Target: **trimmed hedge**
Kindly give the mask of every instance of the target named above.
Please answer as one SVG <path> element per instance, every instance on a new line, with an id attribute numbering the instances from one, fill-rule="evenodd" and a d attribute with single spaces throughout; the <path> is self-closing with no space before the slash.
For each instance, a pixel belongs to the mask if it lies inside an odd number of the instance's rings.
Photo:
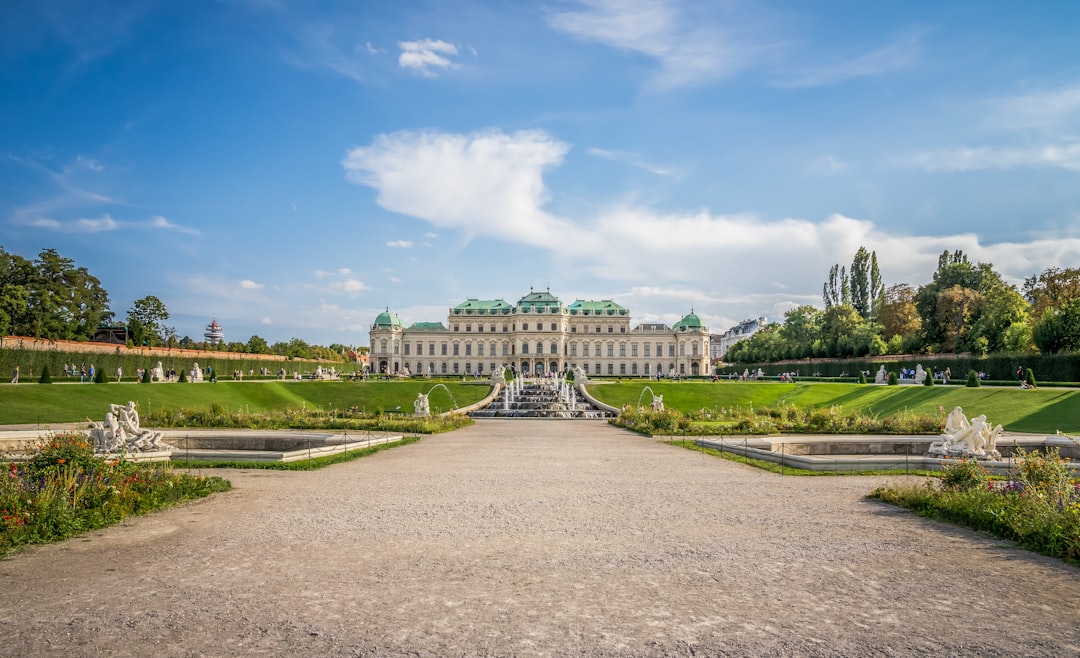
<path id="1" fill-rule="evenodd" d="M 888 372 L 903 368 L 914 369 L 920 364 L 928 371 L 942 371 L 949 367 L 953 380 L 960 379 L 970 370 L 986 373 L 986 379 L 1008 381 L 1018 384 L 1017 368 L 1031 369 L 1034 377 L 1043 382 L 1080 383 L 1080 353 L 1051 355 L 1031 355 L 999 354 L 980 357 L 969 355 L 910 355 L 897 360 L 886 360 L 881 358 L 793 360 L 769 363 L 739 364 L 738 371 L 746 368 L 752 371 L 760 368 L 769 376 L 777 376 L 781 373 L 797 370 L 801 378 L 807 378 L 816 373 L 820 373 L 822 379 L 841 376 L 843 372 L 854 381 L 860 371 L 877 372 L 883 364 Z"/>

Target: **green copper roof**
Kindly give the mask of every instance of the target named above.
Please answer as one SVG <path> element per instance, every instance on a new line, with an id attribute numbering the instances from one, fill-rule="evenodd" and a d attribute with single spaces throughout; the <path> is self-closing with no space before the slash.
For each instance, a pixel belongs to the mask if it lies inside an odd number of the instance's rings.
<path id="1" fill-rule="evenodd" d="M 440 322 L 416 322 L 408 327 L 406 331 L 423 331 L 427 332 L 436 331 L 447 331 L 446 327 Z"/>
<path id="2" fill-rule="evenodd" d="M 672 327 L 674 331 L 701 330 L 705 328 L 700 318 L 694 313 L 692 312 L 684 317 Z"/>
<path id="3" fill-rule="evenodd" d="M 561 301 L 550 293 L 550 291 L 538 292 L 530 291 L 530 293 L 521 298 L 517 303 L 517 307 L 524 312 L 559 312 L 563 306 Z"/>
<path id="4" fill-rule="evenodd" d="M 401 329 L 402 324 L 396 313 L 392 313 L 387 310 L 377 316 L 372 327 L 388 327 L 394 329 Z"/>
<path id="5" fill-rule="evenodd" d="M 627 315 L 627 309 L 616 303 L 611 300 L 577 300 L 568 307 L 572 315 L 589 315 L 604 316 Z"/>
<path id="6" fill-rule="evenodd" d="M 508 314 L 512 308 L 510 304 L 504 300 L 500 299 L 494 300 L 482 300 L 470 298 L 454 307 L 451 311 L 453 315 L 473 315 L 496 314 Z"/>

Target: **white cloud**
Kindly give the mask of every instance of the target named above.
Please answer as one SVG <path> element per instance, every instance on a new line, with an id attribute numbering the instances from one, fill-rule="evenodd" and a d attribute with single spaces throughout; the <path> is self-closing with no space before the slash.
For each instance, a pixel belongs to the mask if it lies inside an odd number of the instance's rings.
<path id="1" fill-rule="evenodd" d="M 246 280 L 241 280 L 239 285 L 241 289 L 250 290 L 256 290 L 265 288 L 264 284 L 257 283 L 251 280 L 245 279 Z"/>
<path id="2" fill-rule="evenodd" d="M 753 214 L 718 214 L 705 210 L 677 212 L 628 205 L 612 206 L 583 217 L 562 217 L 544 210 L 548 197 L 543 178 L 544 170 L 560 163 L 569 146 L 537 131 L 509 134 L 494 132 L 461 135 L 437 133 L 401 133 L 378 137 L 371 147 L 353 149 L 342 163 L 349 179 L 376 189 L 378 202 L 386 209 L 423 220 L 437 227 L 530 247 L 548 255 L 549 267 L 624 285 L 633 290 L 685 290 L 693 305 L 724 304 L 752 315 L 781 313 L 793 304 L 820 304 L 820 288 L 832 263 L 848 263 L 859 246 L 876 251 L 886 281 L 920 285 L 930 279 L 941 251 L 961 249 L 973 259 L 992 263 L 1003 275 L 1017 282 L 1049 266 L 1074 264 L 1080 260 L 1080 240 L 1066 236 L 1005 244 L 984 244 L 976 234 L 913 236 L 882 229 L 872 222 L 835 214 L 819 221 L 796 218 L 766 219 Z"/>
<path id="3" fill-rule="evenodd" d="M 461 229 L 467 235 L 490 235 L 537 245 L 552 246 L 561 243 L 570 227 L 567 222 L 540 210 L 548 198 L 542 176 L 544 169 L 560 163 L 569 147 L 541 131 L 531 130 L 507 134 L 495 131 L 465 135 L 431 132 L 404 132 L 378 136 L 372 146 L 351 149 L 342 163 L 350 180 L 377 189 L 377 202 L 388 210 L 425 219 L 438 228 Z"/>
<path id="4" fill-rule="evenodd" d="M 897 159 L 901 164 L 912 166 L 933 172 L 958 172 L 993 169 L 1002 170 L 1022 168 L 1059 168 L 1076 171 L 1080 169 L 1080 142 L 1064 144 L 1048 144 L 1040 146 L 1014 147 L 985 146 L 981 147 L 960 147 L 919 152 Z"/>
<path id="5" fill-rule="evenodd" d="M 260 324 L 265 325 L 271 325 L 274 323 L 273 322 L 270 317 L 264 317 L 260 320 Z"/>
<path id="6" fill-rule="evenodd" d="M 386 242 L 386 246 L 393 248 L 410 248 L 414 245 L 412 241 L 404 240 L 398 240 L 396 241 L 390 241 Z"/>
<path id="7" fill-rule="evenodd" d="M 618 162 L 622 162 L 660 176 L 672 176 L 675 174 L 671 170 L 650 163 L 644 160 L 640 155 L 623 151 L 603 149 L 594 147 L 587 150 L 587 155 Z"/>
<path id="8" fill-rule="evenodd" d="M 424 233 L 424 237 L 428 239 L 435 239 L 437 236 L 437 234 L 433 232 L 429 231 Z"/>
<path id="9" fill-rule="evenodd" d="M 651 84 L 658 90 L 708 82 L 730 76 L 749 65 L 759 55 L 760 47 L 749 42 L 743 35 L 750 31 L 749 25 L 733 14 L 738 5 L 724 4 L 721 9 L 728 13 L 720 20 L 694 13 L 703 6 L 680 2 L 663 3 L 652 0 L 581 0 L 577 9 L 550 13 L 547 23 L 555 30 L 614 48 L 640 54 L 658 61 L 660 69 Z"/>
<path id="10" fill-rule="evenodd" d="M 447 70 L 457 69 L 459 65 L 452 61 L 449 57 L 458 55 L 459 51 L 455 45 L 444 41 L 427 38 L 419 41 L 404 41 L 397 43 L 401 50 L 398 61 L 400 67 L 414 70 L 421 75 L 428 77 L 433 77 L 437 75 L 436 69 Z"/>
<path id="11" fill-rule="evenodd" d="M 1075 137 L 1076 127 L 1080 117 L 1080 83 L 1074 83 L 1062 87 L 1009 97 L 990 99 L 987 103 L 992 109 L 994 116 L 992 123 L 997 127 L 1008 130 L 1031 129 L 1046 131 L 1056 131 L 1064 127 Z"/>
<path id="12" fill-rule="evenodd" d="M 820 175 L 833 175 L 841 173 L 849 169 L 849 164 L 846 162 L 837 158 L 831 154 L 824 154 L 811 162 L 806 168 L 809 173 Z"/>
<path id="13" fill-rule="evenodd" d="M 168 230 L 173 230 L 182 233 L 192 235 L 199 235 L 200 232 L 195 228 L 178 225 L 174 223 L 162 216 L 156 216 L 150 221 L 149 225 L 154 228 L 158 228 Z"/>
<path id="14" fill-rule="evenodd" d="M 863 54 L 844 57 L 841 61 L 801 72 L 791 79 L 780 84 L 786 87 L 811 87 L 831 85 L 857 78 L 877 76 L 903 69 L 909 66 L 920 55 L 923 31 L 913 31 L 903 35 L 895 42 Z"/>

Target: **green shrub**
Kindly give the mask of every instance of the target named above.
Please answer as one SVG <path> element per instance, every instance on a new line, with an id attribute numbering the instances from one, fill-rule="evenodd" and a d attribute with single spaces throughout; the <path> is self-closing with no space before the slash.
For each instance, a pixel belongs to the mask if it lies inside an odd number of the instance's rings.
<path id="1" fill-rule="evenodd" d="M 1025 381 L 1030 387 L 1034 388 L 1037 386 L 1034 374 L 1032 368 L 1027 368 L 1025 374 Z"/>
<path id="2" fill-rule="evenodd" d="M 72 468 L 88 472 L 102 463 L 102 459 L 95 455 L 94 447 L 86 435 L 80 432 L 62 432 L 46 435 L 39 443 L 27 463 L 27 471 L 34 478 L 49 472 Z"/>
<path id="3" fill-rule="evenodd" d="M 106 383 L 106 379 L 105 374 L 103 368 L 96 368 L 95 375 L 93 381 L 95 383 Z"/>
<path id="4" fill-rule="evenodd" d="M 942 485 L 943 489 L 951 491 L 968 491 L 985 488 L 988 481 L 988 475 L 976 459 L 962 459 L 948 462 L 943 468 Z"/>
<path id="5" fill-rule="evenodd" d="M 1073 492 L 1074 488 L 1066 460 L 1060 457 L 1058 447 L 1048 447 L 1045 452 L 1034 451 L 1030 453 L 1021 447 L 1017 447 L 1015 454 L 1017 465 L 1015 476 L 1017 481 L 1023 485 L 1023 490 L 1035 498 L 1056 504 Z"/>
<path id="6" fill-rule="evenodd" d="M 858 383 L 861 384 L 867 384 L 867 379 L 864 371 L 860 370 L 858 379 Z"/>
<path id="7" fill-rule="evenodd" d="M 924 386 L 934 386 L 935 382 L 934 381 L 933 373 L 929 371 L 925 373 L 925 377 L 923 382 Z"/>
<path id="8" fill-rule="evenodd" d="M 38 383 L 43 384 L 51 384 L 52 382 L 51 376 L 49 370 L 47 363 L 43 368 Z"/>
<path id="9" fill-rule="evenodd" d="M 899 384 L 898 376 L 897 376 L 896 372 L 889 371 L 888 376 L 887 385 L 894 386 Z"/>
<path id="10" fill-rule="evenodd" d="M 179 372 L 178 382 L 183 383 L 187 382 L 187 379 L 186 370 L 185 370 L 181 368 Z"/>
<path id="11" fill-rule="evenodd" d="M 981 387 L 981 382 L 979 378 L 978 373 L 974 370 L 969 370 L 968 376 L 967 378 L 966 387 L 970 387 L 973 388 L 977 387 Z"/>

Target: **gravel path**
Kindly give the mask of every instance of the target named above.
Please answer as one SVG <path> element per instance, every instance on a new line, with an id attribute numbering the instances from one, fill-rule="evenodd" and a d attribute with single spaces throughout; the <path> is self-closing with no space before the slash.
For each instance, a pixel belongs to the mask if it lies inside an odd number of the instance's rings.
<path id="1" fill-rule="evenodd" d="M 594 421 L 492 421 L 317 472 L 228 471 L 234 491 L 58 544 L 34 548 L 0 563 L 0 655 L 353 655 L 362 656 L 583 655 L 1080 655 L 1080 570 L 972 532 L 936 523 L 862 497 L 885 477 L 782 477 L 646 439 Z"/>

